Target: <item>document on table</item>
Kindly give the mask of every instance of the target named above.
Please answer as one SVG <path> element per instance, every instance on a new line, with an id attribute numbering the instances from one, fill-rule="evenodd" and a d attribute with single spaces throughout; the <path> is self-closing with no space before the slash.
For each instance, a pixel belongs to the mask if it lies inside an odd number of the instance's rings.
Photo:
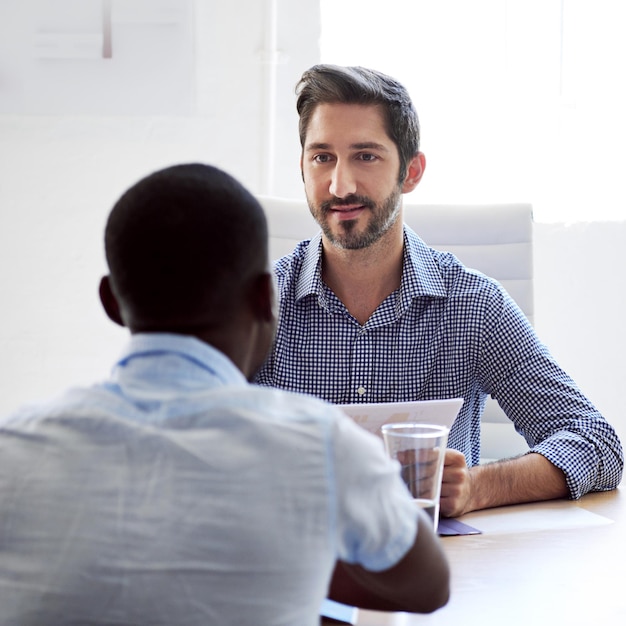
<path id="1" fill-rule="evenodd" d="M 358 424 L 370 432 L 381 436 L 381 426 L 387 423 L 410 422 L 443 425 L 450 428 L 463 404 L 463 398 L 456 398 L 452 399 L 444 399 L 402 402 L 347 404 L 337 405 Z"/>
<path id="2" fill-rule="evenodd" d="M 459 518 L 462 523 L 477 527 L 485 534 L 498 534 L 578 528 L 611 524 L 612 520 L 587 510 L 570 501 L 564 500 L 551 501 L 522 504 L 483 510 L 467 514 Z"/>
<path id="3" fill-rule="evenodd" d="M 469 535 L 474 534 L 500 534 L 578 528 L 611 524 L 613 521 L 566 500 L 553 500 L 555 501 L 539 502 L 499 507 L 470 513 L 458 518 L 440 518 L 437 533 L 441 536 Z"/>

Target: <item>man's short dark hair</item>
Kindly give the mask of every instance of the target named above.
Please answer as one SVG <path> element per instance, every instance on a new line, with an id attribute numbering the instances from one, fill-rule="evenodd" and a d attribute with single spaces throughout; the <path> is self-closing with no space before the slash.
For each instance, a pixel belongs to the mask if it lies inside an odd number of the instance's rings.
<path id="1" fill-rule="evenodd" d="M 296 87 L 300 142 L 304 149 L 307 130 L 315 108 L 320 104 L 332 104 L 337 103 L 367 105 L 380 105 L 383 111 L 387 133 L 398 149 L 400 161 L 399 181 L 403 181 L 406 175 L 409 163 L 419 151 L 420 129 L 418 116 L 406 88 L 396 80 L 382 73 L 358 66 L 346 67 L 325 64 L 316 65 L 304 72 Z"/>
<path id="2" fill-rule="evenodd" d="M 267 226 L 264 213 L 257 200 L 235 179 L 217 168 L 203 164 L 193 163 L 169 167 L 145 177 L 123 194 L 110 213 L 105 232 L 105 249 L 113 289 L 118 299 L 133 318 L 157 324 L 178 320 L 187 326 L 210 317 L 217 320 L 231 313 L 237 288 L 255 272 L 264 271 L 267 266 Z"/>

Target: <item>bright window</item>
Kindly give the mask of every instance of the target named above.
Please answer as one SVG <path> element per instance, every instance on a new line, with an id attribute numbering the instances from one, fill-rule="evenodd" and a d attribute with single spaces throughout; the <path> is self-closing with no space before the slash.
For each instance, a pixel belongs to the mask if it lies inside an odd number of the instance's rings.
<path id="1" fill-rule="evenodd" d="M 321 47 L 322 62 L 367 66 L 389 73 L 404 83 L 413 97 L 422 125 L 422 146 L 428 165 L 424 179 L 410 197 L 413 202 L 532 202 L 537 221 L 626 220 L 626 46 L 626 2 L 616 0 L 321 0 L 322 22 Z"/>

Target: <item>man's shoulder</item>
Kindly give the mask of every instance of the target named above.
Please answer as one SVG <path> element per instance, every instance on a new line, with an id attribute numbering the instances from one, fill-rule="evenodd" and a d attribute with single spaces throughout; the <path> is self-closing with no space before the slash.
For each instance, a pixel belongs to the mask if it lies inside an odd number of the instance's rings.
<path id="1" fill-rule="evenodd" d="M 144 397 L 144 405 L 135 398 L 127 399 L 104 384 L 83 388 L 72 388 L 46 401 L 25 404 L 0 421 L 0 429 L 5 435 L 36 434 L 66 431 L 91 433 L 100 436 L 131 436 L 133 432 L 172 430 L 188 431 L 202 430 L 222 422 L 279 423 L 291 422 L 305 424 L 326 433 L 343 414 L 334 406 L 313 396 L 252 384 L 241 385 L 235 387 L 227 385 L 193 393 L 178 395 L 160 402 L 157 396 Z"/>
<path id="2" fill-rule="evenodd" d="M 454 254 L 448 251 L 441 251 L 436 249 L 430 248 L 432 257 L 440 271 L 442 276 L 445 279 L 456 282 L 461 281 L 467 284 L 491 286 L 497 285 L 497 281 L 491 277 L 486 275 L 480 271 L 465 264 Z"/>
<path id="3" fill-rule="evenodd" d="M 337 407 L 312 395 L 281 389 L 263 385 L 251 384 L 247 388 L 245 393 L 240 394 L 238 402 L 242 405 L 256 407 L 265 414 L 280 419 L 314 421 L 327 424 L 344 415 Z M 223 393 L 229 393 L 225 388 Z"/>
<path id="4" fill-rule="evenodd" d="M 74 458 L 78 458 L 95 445 L 107 446 L 114 442 L 129 442 L 140 440 L 145 424 L 134 418 L 132 407 L 100 386 L 70 388 L 48 399 L 24 404 L 0 422 L 0 443 L 8 443 L 19 459 L 23 453 L 25 458 L 45 453 L 49 449 L 72 449 Z"/>
<path id="5" fill-rule="evenodd" d="M 455 302 L 463 302 L 472 309 L 477 306 L 489 309 L 500 310 L 508 296 L 500 283 L 495 279 L 473 268 L 466 266 L 453 253 L 433 250 L 433 256 L 439 268 L 449 299 Z"/>
<path id="6" fill-rule="evenodd" d="M 463 263 L 456 255 L 451 252 L 434 248 L 425 243 L 414 231 L 406 227 L 407 254 L 408 262 L 415 276 L 414 280 L 435 284 L 440 281 L 448 296 L 457 296 L 478 290 L 494 294 L 501 290 L 498 281 Z"/>
<path id="7" fill-rule="evenodd" d="M 71 387 L 67 389 L 45 398 L 27 401 L 2 418 L 0 422 L 0 427 L 32 423 L 44 419 L 49 416 L 71 411 L 73 407 L 84 405 L 89 406 L 95 409 L 91 387 Z"/>

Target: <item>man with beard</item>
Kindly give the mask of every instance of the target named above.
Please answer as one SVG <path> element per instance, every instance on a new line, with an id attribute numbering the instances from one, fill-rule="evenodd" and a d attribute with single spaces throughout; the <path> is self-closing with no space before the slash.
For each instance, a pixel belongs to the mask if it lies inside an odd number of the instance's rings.
<path id="1" fill-rule="evenodd" d="M 623 469 L 623 451 L 615 431 L 554 360 L 513 300 L 497 282 L 463 266 L 453 255 L 432 250 L 402 221 L 402 195 L 415 189 L 424 174 L 425 157 L 419 150 L 419 120 L 406 89 L 393 78 L 365 68 L 318 65 L 305 72 L 297 86 L 302 175 L 309 208 L 323 231 L 275 263 L 280 302 L 279 324 L 273 351 L 255 380 L 259 383 L 313 394 L 335 403 L 383 402 L 462 397 L 465 402 L 450 432 L 441 497 L 441 514 L 454 517 L 473 510 L 514 503 L 581 496 L 589 491 L 614 489 L 620 482 Z M 495 397 L 527 441 L 531 451 L 516 458 L 480 466 L 480 420 L 487 393 Z"/>

